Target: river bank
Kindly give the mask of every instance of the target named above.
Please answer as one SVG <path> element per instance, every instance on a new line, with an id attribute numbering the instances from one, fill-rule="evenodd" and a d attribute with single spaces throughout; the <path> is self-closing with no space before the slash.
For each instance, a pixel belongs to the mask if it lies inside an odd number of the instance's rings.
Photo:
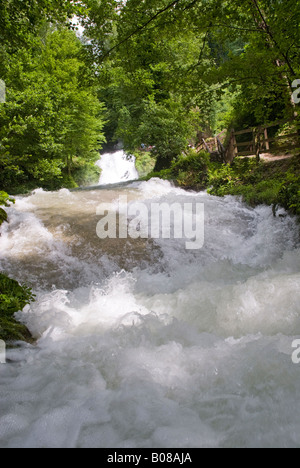
<path id="1" fill-rule="evenodd" d="M 17 321 L 14 317 L 15 313 L 21 310 L 34 299 L 30 289 L 26 286 L 22 286 L 17 282 L 1 273 L 0 274 L 0 340 L 3 340 L 8 345 L 19 340 L 24 341 L 32 342 L 31 334 L 25 326 Z M 0 237 L 1 235 L 1 226 L 9 221 L 6 209 L 14 202 L 14 198 L 9 197 L 7 193 L 0 191 Z"/>
<path id="2" fill-rule="evenodd" d="M 262 205 L 272 206 L 275 215 L 277 207 L 281 206 L 293 215 L 300 216 L 300 160 L 299 155 L 287 159 L 263 160 L 258 164 L 255 159 L 236 159 L 232 166 L 219 163 L 212 163 L 206 153 L 199 153 L 191 152 L 189 155 L 172 164 L 171 168 L 162 172 L 149 174 L 144 180 L 148 180 L 152 177 L 157 177 L 167 180 L 173 180 L 182 188 L 194 190 L 207 190 L 212 195 L 220 196 L 231 195 L 240 197 L 251 207 Z"/>

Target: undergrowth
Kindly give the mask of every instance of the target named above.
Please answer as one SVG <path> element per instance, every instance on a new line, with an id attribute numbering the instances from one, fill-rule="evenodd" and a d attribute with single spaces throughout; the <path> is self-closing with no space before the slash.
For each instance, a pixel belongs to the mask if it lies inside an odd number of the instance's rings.
<path id="1" fill-rule="evenodd" d="M 3 222 L 7 222 L 8 219 L 6 211 L 1 207 L 8 207 L 10 202 L 13 203 L 14 203 L 14 201 L 6 192 L 0 191 L 0 227 Z"/>
<path id="2" fill-rule="evenodd" d="M 237 158 L 232 165 L 211 162 L 207 153 L 198 153 L 191 151 L 186 157 L 182 157 L 171 165 L 170 169 L 165 170 L 158 173 L 152 173 L 146 178 L 157 177 L 174 181 L 183 188 L 191 188 L 196 190 L 207 189 L 211 195 L 223 197 L 227 195 L 239 196 L 248 204 L 254 207 L 261 204 L 271 205 L 275 206 L 280 205 L 291 213 L 300 216 L 300 160 L 299 156 L 288 159 L 267 162 L 263 161 L 259 163 L 253 158 Z"/>
<path id="3" fill-rule="evenodd" d="M 32 341 L 32 338 L 27 328 L 15 320 L 14 314 L 23 309 L 26 305 L 31 303 L 34 299 L 31 289 L 24 285 L 20 285 L 17 281 L 9 278 L 0 272 L 0 339 L 8 342 L 21 340 L 22 341 Z"/>
<path id="4" fill-rule="evenodd" d="M 24 285 L 21 286 L 17 281 L 9 278 L 0 272 L 0 339 L 6 342 L 19 341 L 33 341 L 30 333 L 26 327 L 18 322 L 14 317 L 15 313 L 23 309 L 27 304 L 31 303 L 34 299 L 31 289 Z M 0 191 L 0 224 L 9 220 L 6 211 L 1 206 L 8 207 L 10 202 L 15 202 L 7 193 Z"/>

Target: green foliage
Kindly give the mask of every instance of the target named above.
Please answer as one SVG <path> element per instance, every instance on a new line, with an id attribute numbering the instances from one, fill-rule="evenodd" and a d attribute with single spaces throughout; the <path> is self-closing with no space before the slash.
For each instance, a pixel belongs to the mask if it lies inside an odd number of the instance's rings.
<path id="1" fill-rule="evenodd" d="M 171 165 L 171 169 L 150 173 L 145 180 L 155 177 L 175 181 L 180 187 L 196 189 L 207 189 L 211 195 L 223 197 L 227 195 L 239 196 L 249 205 L 254 207 L 261 204 L 272 205 L 280 205 L 293 214 L 300 215 L 300 168 L 299 157 L 280 161 L 257 163 L 255 159 L 246 158 L 236 159 L 233 165 L 228 165 L 210 162 L 210 156 L 206 153 L 198 153 L 192 150 L 186 157 L 182 157 Z"/>
<path id="2" fill-rule="evenodd" d="M 228 190 L 227 192 L 233 195 L 242 196 L 243 200 L 250 205 L 254 207 L 261 204 L 272 205 L 277 203 L 279 193 L 281 185 L 280 181 L 272 180 L 265 181 L 260 182 L 254 185 L 242 185 L 238 186 L 234 189 Z M 224 192 L 226 195 L 226 191 Z"/>
<path id="3" fill-rule="evenodd" d="M 31 303 L 34 299 L 31 289 L 25 286 L 21 286 L 18 282 L 9 278 L 3 274 L 0 274 L 0 339 L 6 341 L 14 341 L 18 340 L 27 341 L 31 341 L 31 335 L 25 326 L 17 322 L 14 318 L 14 314 L 22 309 L 27 305 Z"/>
<path id="4" fill-rule="evenodd" d="M 209 167 L 210 163 L 209 157 L 208 153 L 202 152 L 198 153 L 194 150 L 190 150 L 186 156 L 181 156 L 179 160 L 171 166 L 171 172 L 173 176 L 181 187 L 193 187 L 199 189 L 206 187 Z"/>
<path id="5" fill-rule="evenodd" d="M 253 206 L 260 204 L 266 204 L 270 205 L 276 203 L 281 185 L 281 182 L 278 178 L 278 173 L 267 180 L 265 178 L 267 167 L 263 162 L 259 166 L 256 161 L 252 159 L 245 158 L 245 159 L 236 160 L 232 166 L 228 165 L 219 165 L 215 164 L 213 169 L 209 172 L 209 186 L 212 186 L 209 190 L 210 194 L 219 196 L 232 195 L 242 196 L 247 203 Z"/>
<path id="6" fill-rule="evenodd" d="M 294 214 L 300 215 L 300 169 L 298 157 L 290 160 L 286 160 L 270 163 L 261 162 L 259 165 L 253 160 L 247 158 L 236 161 L 233 166 L 228 166 L 215 164 L 209 171 L 209 193 L 218 196 L 232 195 L 241 196 L 243 200 L 252 206 L 256 206 L 260 204 L 275 205 L 280 205 Z"/>
<path id="7" fill-rule="evenodd" d="M 62 186 L 66 172 L 71 177 L 75 158 L 89 163 L 98 160 L 98 152 L 104 139 L 103 130 L 103 106 L 97 99 L 95 86 L 85 81 L 87 71 L 81 57 L 82 45 L 73 32 L 62 30 L 53 31 L 49 29 L 43 41 L 37 39 L 34 48 L 29 51 L 21 50 L 4 63 L 7 89 L 7 103 L 0 105 L 0 186 L 12 192 L 16 185 L 30 185 L 33 180 L 36 186 L 46 187 Z"/>
<path id="8" fill-rule="evenodd" d="M 91 57 L 91 64 L 97 61 L 100 86 L 99 96 L 108 109 L 106 130 L 109 141 L 121 139 L 127 150 L 132 151 L 144 143 L 156 147 L 152 155 L 157 159 L 156 170 L 168 167 L 184 151 L 187 139 L 196 142 L 192 129 L 191 112 L 197 113 L 196 128 L 201 139 L 201 132 L 211 135 L 231 126 L 241 129 L 291 116 L 294 111 L 291 101 L 291 82 L 300 74 L 299 33 L 300 8 L 299 1 L 264 0 L 241 2 L 237 0 L 183 0 L 171 2 L 164 0 L 123 1 L 119 0 L 85 0 L 90 12 L 85 21 L 90 41 L 87 47 Z"/>
<path id="9" fill-rule="evenodd" d="M 1 207 L 1 206 L 8 207 L 9 205 L 9 203 L 14 203 L 14 199 L 12 198 L 6 193 L 2 191 L 0 191 L 0 226 L 4 221 L 7 222 L 7 220 L 8 220 L 6 211 L 2 208 Z"/>
<path id="10" fill-rule="evenodd" d="M 73 24 L 73 19 L 75 15 L 80 15 L 85 16 L 86 10 L 83 4 L 72 0 L 3 0 L 0 4 L 0 22 L 1 26 L 0 33 L 0 44 L 8 48 L 10 52 L 14 52 L 25 44 L 31 45 L 34 35 L 38 34 L 45 24 L 47 22 L 54 24 L 55 23 L 65 24 L 69 27 L 76 27 Z"/>
<path id="11" fill-rule="evenodd" d="M 211 135 L 231 126 L 240 129 L 291 116 L 296 111 L 291 102 L 291 82 L 300 76 L 299 27 L 300 15 L 299 0 L 252 0 L 245 2 L 234 0 L 142 0 L 84 0 L 80 2 L 63 0 L 6 0 L 0 4 L 0 77 L 5 80 L 7 87 L 7 103 L 0 106 L 0 187 L 13 192 L 38 185 L 47 188 L 84 183 L 97 178 L 90 165 L 98 159 L 97 153 L 106 134 L 109 144 L 121 138 L 127 151 L 133 152 L 143 143 L 153 147 L 152 155 L 156 162 L 156 171 L 167 168 L 185 152 L 188 143 L 196 143 L 204 134 Z M 88 39 L 79 40 L 62 26 L 71 27 L 75 15 L 85 27 Z M 139 162 L 145 174 L 149 163 Z M 183 170 L 182 182 L 189 176 Z"/>
<path id="12" fill-rule="evenodd" d="M 1 313 L 8 316 L 12 316 L 16 312 L 21 310 L 27 305 L 31 303 L 34 298 L 31 289 L 25 286 L 20 286 L 18 282 L 9 278 L 6 276 L 0 273 L 0 291 L 1 309 Z"/>
<path id="13" fill-rule="evenodd" d="M 285 180 L 280 190 L 278 199 L 278 203 L 296 215 L 300 216 L 300 173 L 295 174 L 294 172 L 289 171 L 286 176 Z"/>
<path id="14" fill-rule="evenodd" d="M 136 168 L 140 177 L 142 178 L 147 176 L 148 174 L 154 170 L 155 162 L 153 158 L 148 151 L 134 151 L 133 154 L 135 156 L 136 160 Z"/>
<path id="15" fill-rule="evenodd" d="M 194 150 L 189 150 L 188 154 L 180 157 L 178 161 L 174 161 L 169 169 L 163 170 L 159 172 L 151 172 L 146 179 L 157 177 L 167 180 L 172 180 L 177 182 L 182 188 L 204 189 L 207 187 L 209 168 L 211 164 L 208 153 L 202 152 L 198 153 Z"/>
<path id="16" fill-rule="evenodd" d="M 214 134 L 216 135 L 226 129 L 237 126 L 238 129 L 242 125 L 240 117 L 237 117 L 237 111 L 239 108 L 236 103 L 240 102 L 243 96 L 239 87 L 235 87 L 233 90 L 232 87 L 228 87 L 220 97 L 216 97 L 213 109 L 209 119 L 210 125 Z"/>
<path id="17" fill-rule="evenodd" d="M 210 168 L 208 183 L 211 186 L 210 193 L 221 197 L 232 192 L 230 191 L 239 190 L 236 188 L 243 184 L 250 185 L 263 180 L 262 166 L 258 166 L 255 159 L 245 158 L 235 160 L 233 165 L 228 165 L 216 163 L 212 164 Z"/>
<path id="18" fill-rule="evenodd" d="M 156 161 L 156 165 L 155 170 L 161 170 L 170 167 L 171 162 L 179 157 L 188 146 L 188 138 L 194 136 L 194 129 L 191 123 L 191 115 L 184 113 L 180 104 L 170 100 L 168 103 L 160 104 L 151 103 L 146 107 L 142 122 L 137 132 L 140 142 L 153 147 L 152 154 Z"/>
<path id="19" fill-rule="evenodd" d="M 28 304 L 34 300 L 34 297 L 30 288 L 25 286 L 21 286 L 15 281 L 0 273 L 0 339 L 7 341 L 23 340 L 27 341 L 31 341 L 31 335 L 25 326 L 17 322 L 13 317 L 15 313 L 23 309 Z M 0 191 L 0 206 L 8 207 L 10 203 L 14 203 L 14 201 L 9 195 L 4 192 Z M 3 221 L 7 221 L 7 213 L 0 207 L 0 226 Z"/>
<path id="20" fill-rule="evenodd" d="M 101 169 L 93 163 L 84 163 L 84 164 L 79 162 L 77 167 L 76 162 L 75 163 L 75 167 L 73 171 L 73 175 L 75 183 L 79 186 L 84 187 L 96 185 L 98 184 L 101 173 Z"/>
<path id="21" fill-rule="evenodd" d="M 2 222 L 7 222 L 7 214 L 5 210 L 1 208 L 0 209 L 0 225 L 4 223 Z"/>
<path id="22" fill-rule="evenodd" d="M 163 180 L 175 181 L 175 178 L 173 174 L 171 168 L 163 170 L 157 172 L 155 171 L 151 172 L 146 176 L 141 179 L 147 181 L 153 178 L 159 178 Z"/>

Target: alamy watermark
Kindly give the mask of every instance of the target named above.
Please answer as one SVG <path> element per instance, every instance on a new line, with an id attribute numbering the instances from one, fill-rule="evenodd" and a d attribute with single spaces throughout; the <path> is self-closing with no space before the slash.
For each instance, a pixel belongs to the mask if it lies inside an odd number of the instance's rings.
<path id="1" fill-rule="evenodd" d="M 118 202 L 112 203 L 105 203 L 98 206 L 97 215 L 102 217 L 97 226 L 97 234 L 100 239 L 146 239 L 150 238 L 155 239 L 184 239 L 186 250 L 198 250 L 202 248 L 204 244 L 204 203 L 157 203 L 155 202 L 148 204 L 141 202 L 134 202 L 128 203 L 128 196 L 119 196 Z"/>
<path id="2" fill-rule="evenodd" d="M 4 81 L 0 79 L 0 104 L 6 102 L 6 86 Z"/>
<path id="3" fill-rule="evenodd" d="M 6 362 L 6 345 L 4 341 L 2 340 L 0 340 L 0 364 L 5 364 Z"/>
<path id="4" fill-rule="evenodd" d="M 297 365 L 300 364 L 300 339 L 296 339 L 298 340 L 294 340 L 292 344 L 292 348 L 296 349 L 295 350 L 292 354 L 292 362 Z"/>
<path id="5" fill-rule="evenodd" d="M 293 101 L 295 104 L 299 104 L 300 102 L 300 79 L 297 79 L 293 81 L 292 86 L 293 88 L 297 88 L 293 93 L 292 98 L 293 96 Z"/>

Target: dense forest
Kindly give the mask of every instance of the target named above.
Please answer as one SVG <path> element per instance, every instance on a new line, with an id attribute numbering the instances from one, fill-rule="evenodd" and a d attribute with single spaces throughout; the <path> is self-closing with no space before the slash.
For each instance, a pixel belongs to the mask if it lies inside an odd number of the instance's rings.
<path id="1" fill-rule="evenodd" d="M 37 187 L 52 189 L 92 184 L 99 176 L 94 164 L 104 143 L 109 146 L 120 140 L 129 153 L 143 145 L 152 147 L 151 157 L 156 161 L 156 170 L 165 169 L 202 135 L 210 136 L 230 127 L 245 128 L 293 116 L 296 110 L 292 98 L 294 81 L 300 76 L 299 25 L 300 10 L 298 1 L 262 0 L 237 1 L 201 0 L 127 0 L 88 0 L 80 2 L 57 0 L 4 0 L 0 6 L 0 77 L 6 86 L 6 102 L 0 106 L 0 189 L 15 194 Z"/>

